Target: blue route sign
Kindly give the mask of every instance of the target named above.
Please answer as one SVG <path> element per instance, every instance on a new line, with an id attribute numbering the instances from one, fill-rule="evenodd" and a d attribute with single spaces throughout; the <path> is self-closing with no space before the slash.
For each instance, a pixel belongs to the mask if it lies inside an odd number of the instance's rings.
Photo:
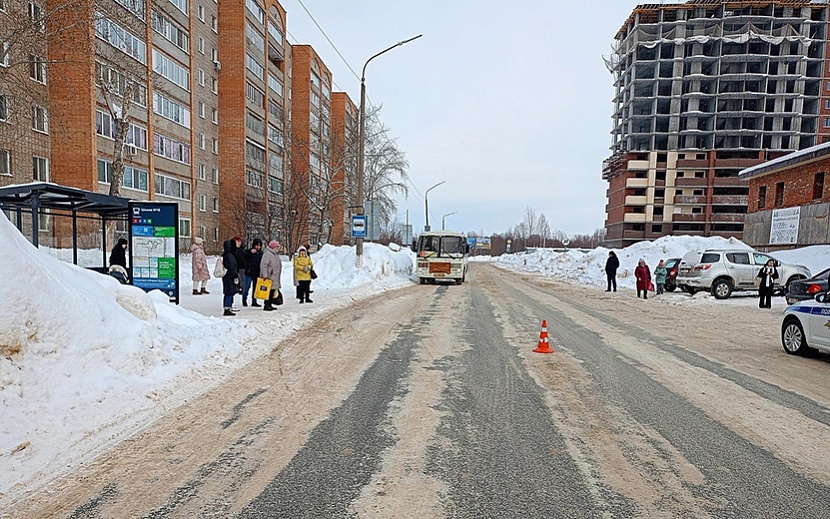
<path id="1" fill-rule="evenodd" d="M 132 268 L 132 284 L 147 291 L 160 290 L 168 294 L 171 300 L 179 303 L 179 288 L 178 205 L 174 203 L 146 202 L 129 202 L 130 222 L 130 264 Z"/>
<path id="2" fill-rule="evenodd" d="M 366 238 L 367 221 L 365 215 L 352 215 L 352 237 L 357 238 Z"/>

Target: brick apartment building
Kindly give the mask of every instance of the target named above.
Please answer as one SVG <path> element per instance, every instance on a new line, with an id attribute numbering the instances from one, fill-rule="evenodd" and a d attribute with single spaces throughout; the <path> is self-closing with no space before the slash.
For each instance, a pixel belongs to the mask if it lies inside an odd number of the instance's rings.
<path id="1" fill-rule="evenodd" d="M 287 240 L 288 231 L 300 222 L 302 230 L 291 245 L 326 242 L 332 229 L 329 215 L 314 215 L 306 198 L 305 219 L 295 218 L 303 203 L 286 199 L 291 192 L 312 196 L 321 189 L 331 150 L 332 76 L 312 47 L 300 45 L 298 77 L 292 82 L 292 46 L 286 42 L 286 11 L 275 0 L 186 1 L 114 0 L 100 3 L 72 2 L 72 10 L 56 0 L 0 0 L 0 20 L 20 20 L 19 25 L 0 24 L 0 186 L 40 180 L 108 194 L 114 154 L 114 117 L 130 84 L 130 122 L 124 145 L 124 179 L 121 195 L 136 200 L 172 201 L 179 205 L 181 246 L 186 249 L 194 235 L 205 239 L 208 252 L 218 252 L 224 240 L 235 234 Z M 61 245 L 47 215 L 41 219 L 40 243 Z M 287 143 L 297 141 L 292 132 L 305 135 L 304 152 L 293 158 Z M 292 178 L 292 169 L 304 170 L 315 175 Z M 292 91 L 302 110 L 292 113 Z M 87 245 L 96 246 L 97 234 L 89 232 Z M 19 37 L 20 28 L 27 29 L 25 41 Z M 305 188 L 289 188 L 294 180 Z"/>
<path id="2" fill-rule="evenodd" d="M 757 1 L 693 0 L 674 4 L 645 4 L 637 6 L 615 36 L 615 51 L 607 65 L 614 76 L 615 90 L 611 155 L 603 164 L 603 179 L 608 181 L 606 216 L 606 244 L 617 248 L 671 234 L 743 237 L 743 225 L 749 199 L 748 183 L 737 174 L 743 169 L 790 152 L 813 146 L 830 136 L 830 74 L 826 53 L 828 3 L 793 0 L 785 2 Z"/>
<path id="3" fill-rule="evenodd" d="M 330 208 L 331 234 L 329 242 L 335 245 L 348 244 L 352 242 L 350 218 L 353 210 L 349 206 L 350 201 L 357 199 L 355 182 L 350 182 L 349 179 L 357 179 L 357 141 L 359 116 L 358 109 L 348 95 L 342 92 L 334 92 L 332 96 L 332 151 L 331 162 L 333 171 L 331 204 Z"/>
<path id="4" fill-rule="evenodd" d="M 741 177 L 749 182 L 749 207 L 745 222 L 744 241 L 751 246 L 765 250 L 772 250 L 830 243 L 830 141 L 746 169 L 741 172 Z"/>

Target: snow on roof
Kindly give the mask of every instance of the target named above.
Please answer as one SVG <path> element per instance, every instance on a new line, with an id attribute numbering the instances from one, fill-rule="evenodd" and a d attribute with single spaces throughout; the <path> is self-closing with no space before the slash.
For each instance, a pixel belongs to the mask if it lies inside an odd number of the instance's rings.
<path id="1" fill-rule="evenodd" d="M 739 177 L 745 179 L 771 173 L 798 164 L 809 162 L 830 156 L 830 141 L 821 144 L 793 152 L 783 156 L 745 169 L 739 172 Z"/>

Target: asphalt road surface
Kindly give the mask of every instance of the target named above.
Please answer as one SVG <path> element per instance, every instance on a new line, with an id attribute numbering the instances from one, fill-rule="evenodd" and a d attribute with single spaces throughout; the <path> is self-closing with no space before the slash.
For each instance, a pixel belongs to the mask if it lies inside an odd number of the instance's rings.
<path id="1" fill-rule="evenodd" d="M 1 517 L 140 518 L 614 518 L 619 517 L 830 518 L 830 361 L 827 356 L 790 357 L 779 346 L 780 312 L 761 312 L 752 305 L 675 305 L 639 300 L 629 293 L 611 293 L 508 272 L 486 264 L 474 264 L 465 285 L 415 285 L 363 301 L 326 316 L 315 330 L 303 330 L 230 378 L 224 385 L 189 403 L 93 461 L 88 466 L 2 512 Z M 545 318 L 555 354 L 533 353 Z"/>

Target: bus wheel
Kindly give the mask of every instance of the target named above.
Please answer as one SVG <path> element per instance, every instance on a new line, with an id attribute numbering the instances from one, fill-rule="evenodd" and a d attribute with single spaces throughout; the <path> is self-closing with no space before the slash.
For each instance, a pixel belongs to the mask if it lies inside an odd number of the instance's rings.
<path id="1" fill-rule="evenodd" d="M 424 285 L 422 284 L 426 284 L 426 279 L 424 278 L 419 278 L 419 284 Z"/>

